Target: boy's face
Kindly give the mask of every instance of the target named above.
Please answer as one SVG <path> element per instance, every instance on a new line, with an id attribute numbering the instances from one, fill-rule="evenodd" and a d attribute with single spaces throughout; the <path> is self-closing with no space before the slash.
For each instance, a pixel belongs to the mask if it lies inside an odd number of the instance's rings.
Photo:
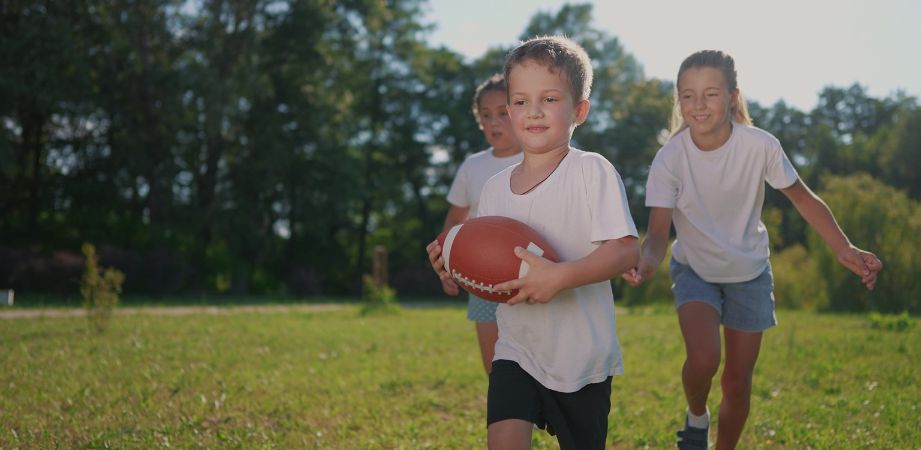
<path id="1" fill-rule="evenodd" d="M 515 152 L 519 145 L 512 129 L 507 106 L 507 95 L 505 91 L 490 90 L 483 94 L 479 100 L 478 113 L 482 132 L 489 143 L 497 153 Z"/>
<path id="2" fill-rule="evenodd" d="M 532 60 L 526 60 L 519 64 L 513 66 L 509 73 L 508 81 L 509 95 L 509 111 L 514 132 L 525 150 L 534 153 L 543 153 L 562 148 L 567 148 L 573 131 L 577 125 L 582 123 L 588 114 L 589 104 L 588 100 L 578 101 L 572 96 L 570 85 L 564 73 L 558 70 L 553 70 Z"/>
<path id="3" fill-rule="evenodd" d="M 702 67 L 692 67 L 684 71 L 678 81 L 678 98 L 681 114 L 694 136 L 707 136 L 715 134 L 725 134 L 730 131 L 731 109 L 738 101 L 738 91 L 730 92 L 725 76 L 719 69 L 704 66 Z"/>

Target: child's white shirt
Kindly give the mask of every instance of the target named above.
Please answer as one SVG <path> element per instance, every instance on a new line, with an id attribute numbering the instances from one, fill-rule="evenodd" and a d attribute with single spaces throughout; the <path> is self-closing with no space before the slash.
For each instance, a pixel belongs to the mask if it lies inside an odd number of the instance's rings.
<path id="1" fill-rule="evenodd" d="M 558 292 L 548 304 L 499 305 L 497 312 L 499 334 L 494 360 L 513 360 L 545 387 L 560 392 L 574 392 L 586 385 L 603 381 L 609 376 L 623 373 L 623 363 L 616 330 L 613 294 L 608 280 Z M 489 180 L 483 188 L 478 216 L 499 215 L 513 218 L 529 225 L 546 239 L 563 261 L 577 260 L 586 256 L 607 240 L 638 235 L 629 210 L 623 182 L 611 163 L 599 154 L 571 149 L 552 174 L 532 191 L 521 195 L 511 193 L 510 178 L 514 166 L 506 169 Z"/>
<path id="2" fill-rule="evenodd" d="M 702 151 L 692 141 L 689 129 L 682 130 L 659 150 L 651 166 L 646 187 L 646 207 L 673 208 L 673 219 L 677 237 L 672 248 L 672 255 L 679 262 L 689 266 L 705 281 L 717 283 L 744 282 L 758 277 L 767 267 L 769 255 L 769 237 L 761 218 L 766 182 L 776 189 L 789 188 L 798 178 L 797 172 L 785 154 L 778 140 L 768 132 L 755 127 L 733 123 L 732 135 L 722 147 L 711 151 Z"/>
<path id="3" fill-rule="evenodd" d="M 508 157 L 495 157 L 494 150 L 491 146 L 487 149 L 468 156 L 458 169 L 447 196 L 448 203 L 460 207 L 469 207 L 469 217 L 476 217 L 480 195 L 483 187 L 490 178 L 507 167 L 523 161 L 523 151 Z"/>

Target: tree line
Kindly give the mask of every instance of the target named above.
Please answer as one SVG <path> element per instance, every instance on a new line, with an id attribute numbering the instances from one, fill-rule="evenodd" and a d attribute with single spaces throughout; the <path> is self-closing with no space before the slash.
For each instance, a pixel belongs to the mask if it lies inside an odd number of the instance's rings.
<path id="1" fill-rule="evenodd" d="M 9 1 L 0 8 L 0 120 L 0 285 L 32 291 L 76 293 L 82 262 L 78 252 L 84 242 L 97 245 L 101 262 L 124 271 L 126 294 L 220 293 L 290 295 L 350 295 L 360 291 L 362 274 L 369 272 L 373 246 L 389 248 L 391 282 L 400 296 L 438 294 L 438 284 L 424 257 L 424 245 L 438 233 L 447 207 L 444 198 L 457 165 L 469 154 L 487 146 L 469 111 L 475 85 L 500 69 L 507 49 L 497 45 L 475 60 L 427 42 L 431 26 L 423 22 L 424 1 L 225 0 L 138 2 L 121 0 Z M 902 208 L 893 233 L 919 228 L 921 117 L 917 99 L 901 93 L 874 99 L 859 83 L 848 87 L 825 86 L 811 111 L 800 111 L 782 102 L 767 107 L 749 102 L 755 124 L 776 135 L 808 184 L 820 191 L 830 186 L 847 190 L 858 182 L 835 182 L 862 173 L 863 187 L 888 196 L 869 199 L 871 205 Z M 647 213 L 642 203 L 646 175 L 671 109 L 673 83 L 645 76 L 641 62 L 622 48 L 614 30 L 601 30 L 591 22 L 591 5 L 571 5 L 534 15 L 519 37 L 562 33 L 584 45 L 596 66 L 591 115 L 573 136 L 577 146 L 606 155 L 622 173 L 637 226 L 644 228 Z M 777 254 L 794 247 L 817 248 L 801 220 L 781 194 L 768 195 L 766 215 Z M 833 208 L 843 222 L 859 204 L 842 193 L 845 205 Z M 844 229 L 854 235 L 869 225 L 859 222 Z M 840 308 L 860 307 L 857 299 Z"/>

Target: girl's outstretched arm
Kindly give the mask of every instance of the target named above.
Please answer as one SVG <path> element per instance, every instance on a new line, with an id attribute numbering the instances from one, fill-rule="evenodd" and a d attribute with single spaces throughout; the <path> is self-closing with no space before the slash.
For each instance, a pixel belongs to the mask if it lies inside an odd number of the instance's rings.
<path id="1" fill-rule="evenodd" d="M 635 287 L 652 277 L 667 252 L 670 231 L 672 220 L 672 208 L 651 207 L 650 212 L 647 233 L 643 243 L 639 262 L 636 267 L 626 272 L 622 276 L 631 286 Z"/>
<path id="2" fill-rule="evenodd" d="M 781 190 L 792 202 L 800 214 L 823 239 L 829 246 L 836 256 L 839 262 L 854 273 L 861 277 L 861 281 L 867 288 L 872 290 L 875 284 L 878 272 L 882 269 L 883 265 L 880 259 L 874 254 L 855 247 L 848 239 L 836 221 L 832 212 L 825 202 L 809 189 L 801 180 L 797 179 L 791 186 Z"/>

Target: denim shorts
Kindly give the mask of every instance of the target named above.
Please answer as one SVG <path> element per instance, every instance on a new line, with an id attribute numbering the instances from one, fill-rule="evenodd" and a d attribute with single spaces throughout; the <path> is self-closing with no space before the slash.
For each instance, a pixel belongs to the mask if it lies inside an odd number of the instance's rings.
<path id="1" fill-rule="evenodd" d="M 673 282 L 672 289 L 675 296 L 676 309 L 688 302 L 697 301 L 703 302 L 713 307 L 720 315 L 723 326 L 731 329 L 748 332 L 760 332 L 777 325 L 777 320 L 774 312 L 773 277 L 770 263 L 758 277 L 750 281 L 731 283 L 713 283 L 705 281 L 696 274 L 690 266 L 680 264 L 673 257 L 670 262 L 670 274 Z"/>
<path id="2" fill-rule="evenodd" d="M 479 322 L 496 322 L 496 310 L 499 303 L 485 300 L 470 294 L 468 299 L 467 318 L 472 321 Z"/>

